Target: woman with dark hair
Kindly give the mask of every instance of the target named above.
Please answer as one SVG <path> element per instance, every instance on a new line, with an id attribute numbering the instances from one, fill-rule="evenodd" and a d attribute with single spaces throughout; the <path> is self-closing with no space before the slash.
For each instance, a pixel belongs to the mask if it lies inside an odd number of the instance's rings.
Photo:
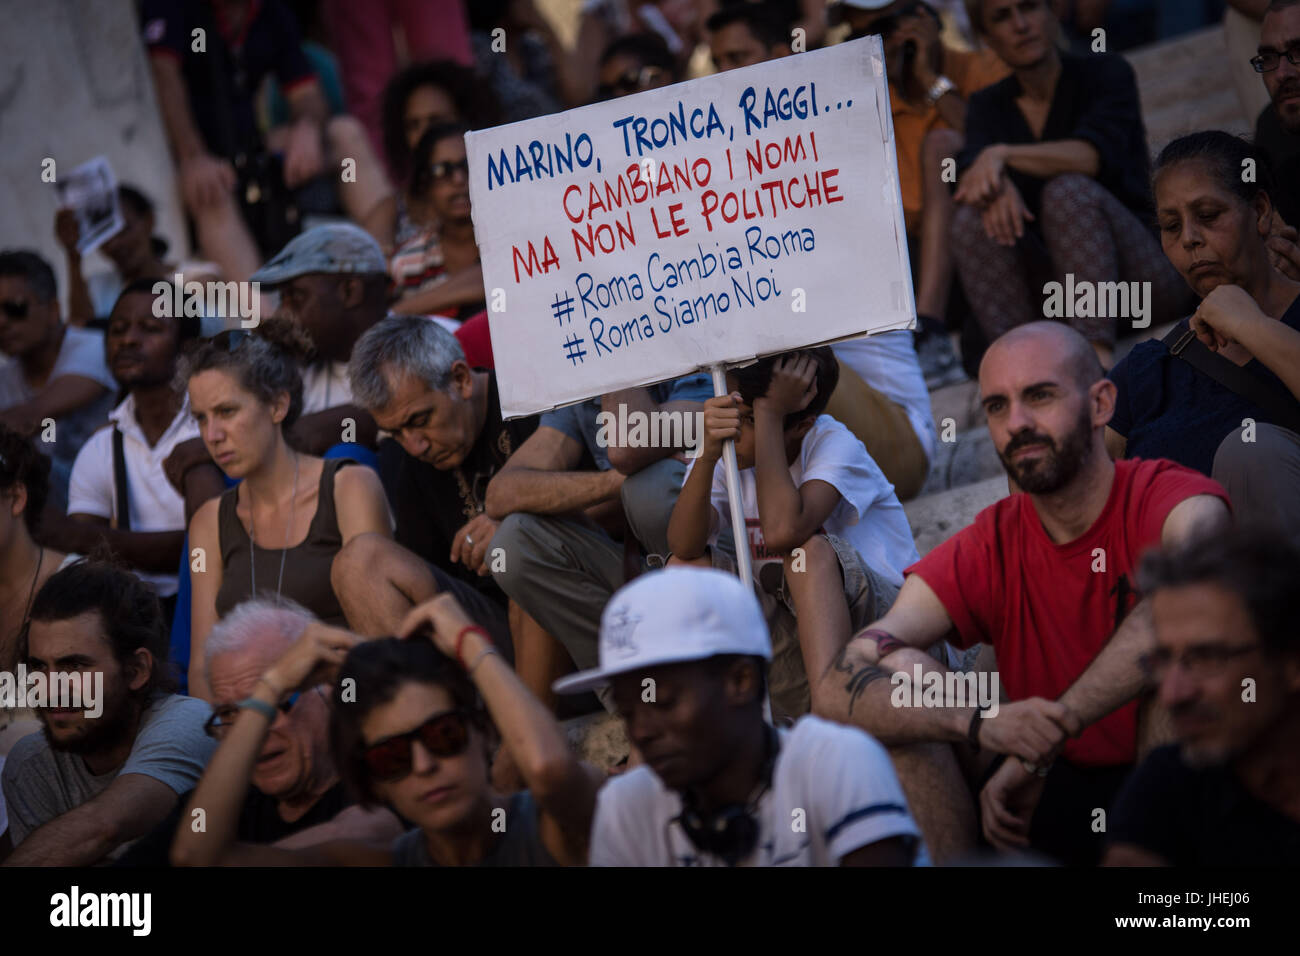
<path id="1" fill-rule="evenodd" d="M 1260 518 L 1300 541 L 1300 284 L 1276 269 L 1267 243 L 1276 226 L 1276 213 L 1270 197 L 1271 177 L 1263 156 L 1245 140 L 1215 130 L 1185 136 L 1167 145 L 1157 160 L 1154 181 L 1158 225 L 1165 254 L 1201 301 L 1195 312 L 1164 339 L 1140 342 L 1110 374 L 1118 389 L 1115 413 L 1107 430 L 1107 444 L 1114 457 L 1169 458 L 1216 478 L 1228 491 L 1238 520 Z"/>
<path id="2" fill-rule="evenodd" d="M 188 390 L 191 410 L 206 448 L 219 469 L 241 483 L 203 505 L 194 515 L 190 527 L 192 597 L 189 690 L 192 696 L 212 699 L 204 671 L 204 644 L 214 622 L 247 598 L 266 590 L 293 599 L 327 623 L 344 624 L 344 615 L 330 584 L 330 567 L 339 549 L 359 534 L 373 533 L 391 537 L 391 518 L 377 473 L 346 459 L 325 460 L 293 450 L 285 436 L 303 408 L 300 363 L 310 354 L 310 343 L 296 325 L 282 319 L 263 320 L 255 334 L 235 329 L 205 341 L 181 359 L 178 379 Z"/>
<path id="3" fill-rule="evenodd" d="M 1059 24 L 1047 0 L 966 0 L 971 20 L 987 44 L 1012 70 L 1012 75 L 970 96 L 951 232 L 954 259 L 971 307 L 989 343 L 1013 327 L 1050 317 L 1066 320 L 1091 343 L 1105 368 L 1111 365 L 1119 317 L 1100 304 L 1101 283 L 1149 283 L 1144 321 L 1161 323 L 1177 316 L 1188 298 L 1177 275 L 1161 255 L 1150 221 L 1149 161 L 1137 87 L 1132 68 L 1118 55 L 1075 56 L 1058 51 Z M 1091 288 L 1097 301 L 1049 305 L 1047 284 L 1061 282 L 1073 299 L 1077 288 Z M 1128 318 L 1139 318 L 1130 306 Z"/>
<path id="4" fill-rule="evenodd" d="M 472 69 L 450 61 L 441 60 L 412 65 L 394 75 L 385 88 L 382 113 L 383 138 L 388 164 L 397 182 L 404 184 L 398 196 L 396 223 L 392 240 L 384 244 L 386 253 L 408 242 L 421 231 L 420 223 L 426 223 L 434 217 L 427 200 L 413 196 L 409 189 L 414 151 L 424 134 L 433 126 L 458 122 L 476 130 L 496 125 L 499 121 L 498 105 L 489 88 L 477 79 Z"/>
<path id="5" fill-rule="evenodd" d="M 420 230 L 392 254 L 389 269 L 398 299 L 391 308 L 395 314 L 443 314 L 462 321 L 484 310 L 482 268 L 471 215 L 468 166 L 464 141 L 466 127 L 459 124 L 439 124 L 425 131 L 417 146 L 409 184 L 410 195 L 428 208 L 428 219 L 415 221 Z"/>
<path id="6" fill-rule="evenodd" d="M 34 597 L 65 560 L 66 555 L 41 545 L 38 540 L 38 527 L 49 489 L 50 459 L 36 450 L 31 440 L 0 424 L 0 672 L 13 673 L 20 657 L 20 640 L 28 622 Z M 0 708 L 0 758 L 6 753 L 10 744 L 37 727 L 32 712 Z"/>
<path id="7" fill-rule="evenodd" d="M 118 186 L 118 199 L 124 224 L 122 229 L 104 242 L 98 249 L 114 266 L 113 272 L 83 276 L 81 256 L 77 249 L 79 233 L 75 211 L 66 208 L 58 210 L 55 221 L 56 235 L 66 254 L 69 295 L 68 322 L 82 327 L 95 319 L 106 319 L 122 290 L 136 280 L 165 278 L 171 280 L 177 272 L 186 272 L 188 280 L 201 281 L 218 276 L 216 264 L 195 262 L 182 265 L 165 259 L 168 248 L 168 241 L 155 234 L 155 208 L 151 199 L 133 186 L 123 184 Z"/>
<path id="8" fill-rule="evenodd" d="M 176 865 L 548 866 L 585 864 L 596 794 L 604 776 L 572 755 L 562 728 L 496 652 L 486 632 L 473 624 L 451 595 L 442 595 L 410 612 L 401 629 L 407 639 L 389 638 L 367 641 L 348 632 L 315 624 L 262 676 L 210 763 L 189 804 L 171 850 Z M 252 768 L 277 708 L 292 693 L 335 680 L 340 687 L 331 714 L 331 743 L 338 772 L 363 807 L 383 805 L 415 826 L 387 847 L 342 840 L 296 850 L 233 843 L 235 827 Z M 490 784 L 491 755 L 498 730 L 530 789 L 508 795 L 496 792 Z M 188 825 L 190 808 L 205 808 L 210 825 L 199 834 Z"/>

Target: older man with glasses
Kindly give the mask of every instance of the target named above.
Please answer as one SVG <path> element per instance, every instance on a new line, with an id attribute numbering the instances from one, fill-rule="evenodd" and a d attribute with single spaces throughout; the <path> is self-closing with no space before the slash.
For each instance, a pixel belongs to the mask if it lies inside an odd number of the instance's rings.
<path id="1" fill-rule="evenodd" d="M 1271 196 L 1278 213 L 1269 243 L 1270 258 L 1277 269 L 1300 281 L 1300 248 L 1297 244 L 1297 229 L 1300 225 L 1300 0 L 1272 0 L 1262 22 L 1257 55 L 1250 59 L 1250 64 L 1261 77 L 1272 101 L 1259 115 L 1256 126 L 1255 143 L 1267 159 L 1274 173 L 1275 194 Z"/>
<path id="2" fill-rule="evenodd" d="M 1300 549 L 1271 532 L 1238 531 L 1209 542 L 1150 557 L 1144 567 L 1144 586 L 1150 595 L 1156 644 L 1145 662 L 1149 676 L 1173 722 L 1177 743 L 1153 750 L 1134 773 L 1115 803 L 1109 830 L 1108 865 L 1247 866 L 1297 866 L 1300 862 L 1300 637 L 1295 621 L 1300 617 Z"/>
<path id="3" fill-rule="evenodd" d="M 361 811 L 342 785 L 330 754 L 328 735 L 329 700 L 324 686 L 288 696 L 277 708 L 254 699 L 255 688 L 309 628 L 324 629 L 307 610 L 291 602 L 256 599 L 241 604 L 214 626 L 205 646 L 207 674 L 214 698 L 213 710 L 203 729 L 221 745 L 243 708 L 266 709 L 269 724 L 249 768 L 247 786 L 240 790 L 241 803 L 205 807 L 203 817 L 187 821 L 193 833 L 234 831 L 241 842 L 271 844 L 288 839 L 284 846 L 303 846 L 338 838 L 389 840 L 402 831 L 395 817 L 386 811 Z M 179 797 L 175 811 L 124 856 L 119 865 L 165 865 L 190 793 Z"/>

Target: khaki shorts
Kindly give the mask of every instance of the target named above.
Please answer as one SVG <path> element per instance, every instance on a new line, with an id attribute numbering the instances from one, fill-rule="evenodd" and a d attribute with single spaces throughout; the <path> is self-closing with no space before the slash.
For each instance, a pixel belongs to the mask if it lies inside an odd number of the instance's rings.
<path id="1" fill-rule="evenodd" d="M 810 688 L 802 658 L 793 603 L 787 592 L 783 566 L 775 563 L 762 569 L 760 576 L 763 585 L 756 589 L 771 634 L 772 656 L 768 678 L 774 720 L 795 719 L 811 710 Z M 851 625 L 854 632 L 884 616 L 897 596 L 899 588 L 867 565 L 857 550 L 847 541 L 834 535 L 823 535 L 834 550 L 840 566 L 844 596 L 849 609 Z M 712 563 L 715 568 L 736 574 L 735 557 L 718 548 L 712 548 Z"/>

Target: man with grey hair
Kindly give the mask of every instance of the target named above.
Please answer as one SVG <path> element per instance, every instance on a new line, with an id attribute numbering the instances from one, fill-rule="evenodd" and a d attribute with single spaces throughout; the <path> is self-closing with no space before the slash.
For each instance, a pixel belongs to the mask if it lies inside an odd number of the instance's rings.
<path id="1" fill-rule="evenodd" d="M 490 574 L 495 558 L 491 547 L 498 523 L 484 513 L 487 483 L 537 426 L 536 417 L 503 421 L 494 372 L 470 367 L 458 340 L 445 328 L 422 317 L 389 316 L 367 331 L 354 346 L 349 371 L 352 395 L 392 437 L 379 444 L 379 468 L 396 520 L 395 540 L 361 534 L 341 550 L 332 568 L 332 584 L 353 630 L 371 637 L 394 633 L 410 607 L 449 590 L 473 618 L 485 627 L 502 650 L 513 649 L 506 598 Z"/>
<path id="2" fill-rule="evenodd" d="M 293 838 L 287 845 L 300 846 L 337 838 L 388 839 L 401 832 L 395 817 L 386 811 L 375 813 L 359 810 L 341 782 L 331 756 L 328 736 L 329 690 L 323 686 L 287 698 L 270 724 L 251 775 L 247 797 L 238 809 L 235 827 L 240 841 L 267 844 Z M 207 678 L 213 694 L 213 712 L 204 729 L 219 745 L 264 674 L 280 659 L 315 620 L 310 612 L 292 601 L 282 598 L 246 600 L 213 627 L 204 648 Z M 190 795 L 182 794 L 173 812 L 122 857 L 119 866 L 163 866 Z M 215 831 L 226 821 L 211 818 L 226 811 L 210 806 L 204 826 Z"/>

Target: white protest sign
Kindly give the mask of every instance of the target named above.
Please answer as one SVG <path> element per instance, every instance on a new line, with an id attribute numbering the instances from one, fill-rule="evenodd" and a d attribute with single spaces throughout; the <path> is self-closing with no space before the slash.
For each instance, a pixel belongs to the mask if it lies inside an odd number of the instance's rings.
<path id="1" fill-rule="evenodd" d="M 529 414 L 626 387 L 654 383 L 699 369 L 881 330 L 912 327 L 914 311 L 888 96 L 879 37 L 869 38 L 561 113 L 466 135 L 474 223 L 482 262 L 502 411 L 506 418 Z"/>

